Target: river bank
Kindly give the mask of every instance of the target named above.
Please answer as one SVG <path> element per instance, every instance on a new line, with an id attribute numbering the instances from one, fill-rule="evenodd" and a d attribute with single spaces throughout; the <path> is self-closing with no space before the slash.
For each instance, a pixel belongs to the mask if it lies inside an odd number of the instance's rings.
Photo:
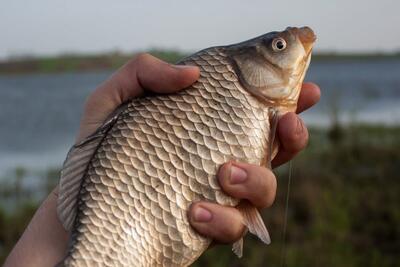
<path id="1" fill-rule="evenodd" d="M 95 71 L 114 70 L 121 66 L 130 59 L 137 53 L 132 53 L 110 52 L 111 53 L 95 54 L 90 55 L 80 54 L 67 54 L 55 56 L 23 56 L 11 58 L 4 61 L 0 61 L 0 75 L 15 74 L 44 73 L 76 72 Z M 339 54 L 332 52 L 327 52 L 323 53 L 315 53 L 313 56 L 313 61 L 322 62 L 349 61 L 369 61 L 392 60 L 396 60 L 400 59 L 400 52 L 387 54 L 383 53 L 357 54 L 350 53 L 346 54 Z M 191 53 L 187 53 L 175 50 L 170 50 L 154 49 L 147 52 L 170 63 L 176 62 Z"/>

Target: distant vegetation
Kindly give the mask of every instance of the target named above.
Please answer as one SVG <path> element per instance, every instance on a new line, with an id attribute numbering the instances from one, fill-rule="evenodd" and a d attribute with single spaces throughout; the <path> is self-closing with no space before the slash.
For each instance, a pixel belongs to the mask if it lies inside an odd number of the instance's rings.
<path id="1" fill-rule="evenodd" d="M 335 266 L 373 266 L 380 267 L 399 266 L 400 244 L 400 188 L 399 184 L 400 162 L 400 127 L 393 127 L 357 125 L 351 125 L 345 128 L 337 123 L 333 128 L 325 130 L 311 129 L 310 146 L 293 161 L 291 192 L 290 196 L 285 250 L 283 250 L 282 234 L 288 173 L 287 166 L 277 170 L 278 174 L 278 193 L 276 202 L 272 208 L 265 210 L 264 217 L 272 238 L 272 244 L 268 247 L 249 235 L 245 240 L 244 257 L 240 260 L 233 255 L 230 246 L 216 246 L 205 253 L 193 266 L 226 267 L 241 267 L 290 266 L 297 267 L 322 266 L 326 267 Z M 0 231 L 0 265 L 23 231 L 40 202 L 32 197 L 39 189 L 21 188 L 26 170 L 19 167 L 11 177 L 2 177 L 10 183 L 0 185 Z M 40 177 L 42 197 L 51 190 L 58 180 L 58 170 L 49 170 Z"/>
<path id="2" fill-rule="evenodd" d="M 115 52 L 111 53 L 92 55 L 68 54 L 52 57 L 33 57 L 27 56 L 12 58 L 6 61 L 0 62 L 0 74 L 46 73 L 62 72 L 83 71 L 112 70 L 121 66 L 135 55 L 135 53 L 126 53 Z M 322 53 L 314 55 L 313 60 L 316 61 L 353 60 L 365 60 L 400 59 L 400 51 L 399 53 L 387 54 L 348 54 Z M 189 54 L 187 53 L 171 50 L 160 50 L 154 49 L 147 52 L 170 63 L 174 63 Z"/>
<path id="3" fill-rule="evenodd" d="M 333 61 L 338 60 L 342 61 L 349 60 L 366 61 L 387 60 L 399 60 L 400 58 L 400 52 L 392 53 L 341 53 L 329 52 L 326 52 L 322 53 L 317 53 L 313 55 L 313 61 Z"/>
<path id="4" fill-rule="evenodd" d="M 46 73 L 63 72 L 84 71 L 109 70 L 117 69 L 129 60 L 134 57 L 135 53 L 129 54 L 114 52 L 114 53 L 91 55 L 67 54 L 54 57 L 24 57 L 11 59 L 4 62 L 0 62 L 0 74 L 12 74 L 35 73 Z M 168 50 L 169 51 L 159 50 L 150 50 L 149 53 L 168 62 L 173 63 L 186 56 L 187 54 L 176 51 Z"/>

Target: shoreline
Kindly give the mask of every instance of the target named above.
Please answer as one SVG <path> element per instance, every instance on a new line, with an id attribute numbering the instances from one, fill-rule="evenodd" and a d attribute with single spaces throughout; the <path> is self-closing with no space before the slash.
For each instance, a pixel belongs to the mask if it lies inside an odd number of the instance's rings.
<path id="1" fill-rule="evenodd" d="M 10 58 L 4 61 L 0 61 L 0 75 L 21 74 L 56 73 L 71 72 L 104 71 L 117 69 L 138 53 L 129 53 L 111 52 L 113 53 L 91 54 L 93 55 L 83 54 L 69 54 L 54 56 L 31 56 Z M 323 53 L 316 53 L 313 57 L 313 62 L 362 61 L 377 61 L 400 60 L 400 52 L 392 53 L 362 53 L 358 54 L 354 53 L 343 53 L 325 52 Z M 147 52 L 169 63 L 176 62 L 190 53 L 173 50 L 150 50 Z"/>

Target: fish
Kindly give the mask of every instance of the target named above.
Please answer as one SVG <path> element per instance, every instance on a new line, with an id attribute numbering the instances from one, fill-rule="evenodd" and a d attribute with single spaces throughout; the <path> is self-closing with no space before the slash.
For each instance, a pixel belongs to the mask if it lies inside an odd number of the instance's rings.
<path id="1" fill-rule="evenodd" d="M 208 248 L 213 240 L 199 234 L 190 226 L 187 213 L 192 202 L 204 200 L 227 206 L 237 207 L 244 217 L 243 222 L 249 232 L 256 235 L 265 243 L 270 243 L 270 237 L 259 211 L 249 203 L 229 196 L 222 191 L 216 177 L 219 167 L 227 161 L 238 161 L 271 167 L 271 161 L 279 150 L 279 140 L 274 138 L 279 118 L 286 113 L 295 111 L 302 84 L 311 59 L 312 49 L 317 35 L 308 27 L 290 27 L 280 32 L 274 31 L 249 40 L 231 45 L 211 47 L 200 51 L 181 60 L 178 64 L 198 66 L 201 74 L 194 84 L 179 92 L 165 95 L 150 95 L 130 100 L 122 105 L 91 135 L 71 148 L 64 163 L 60 178 L 57 205 L 58 218 L 66 230 L 72 232 L 65 258 L 56 266 L 189 266 Z M 234 253 L 241 257 L 243 250 L 243 238 L 232 245 Z"/>

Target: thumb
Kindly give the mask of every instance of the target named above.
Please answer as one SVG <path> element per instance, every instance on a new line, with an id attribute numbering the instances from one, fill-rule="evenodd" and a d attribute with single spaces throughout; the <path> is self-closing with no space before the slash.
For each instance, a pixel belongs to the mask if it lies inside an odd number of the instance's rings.
<path id="1" fill-rule="evenodd" d="M 169 93 L 177 91 L 189 86 L 197 80 L 199 76 L 199 71 L 198 67 L 181 65 L 172 65 L 165 62 L 150 55 L 144 53 L 137 56 L 122 67 L 97 89 L 93 94 L 93 99 L 99 95 L 104 99 L 109 101 L 107 108 L 113 110 L 124 102 L 134 97 L 141 95 L 146 90 L 158 93 Z"/>
<path id="2" fill-rule="evenodd" d="M 141 95 L 146 90 L 158 93 L 169 93 L 178 91 L 189 86 L 197 80 L 199 76 L 199 68 L 194 66 L 176 65 L 169 64 L 148 54 L 143 53 L 137 56 L 124 65 L 94 91 L 88 98 L 85 105 L 84 117 L 89 118 L 89 121 L 102 121 L 114 110 L 120 105 L 128 100 Z"/>
<path id="3" fill-rule="evenodd" d="M 137 79 L 142 88 L 158 93 L 171 93 L 187 87 L 194 83 L 199 77 L 199 68 L 195 66 L 181 65 L 172 65 L 158 59 L 148 54 L 140 54 L 137 58 L 133 68 L 136 68 Z"/>
<path id="4" fill-rule="evenodd" d="M 81 122 L 81 128 L 77 140 L 82 139 L 99 127 L 104 120 L 119 106 L 130 99 L 142 95 L 145 90 L 147 90 L 158 93 L 170 93 L 178 91 L 189 86 L 197 80 L 199 76 L 199 68 L 194 66 L 176 65 L 169 64 L 148 54 L 140 54 L 123 66 L 117 71 L 107 80 L 98 87 L 88 98 L 86 102 Z"/>

